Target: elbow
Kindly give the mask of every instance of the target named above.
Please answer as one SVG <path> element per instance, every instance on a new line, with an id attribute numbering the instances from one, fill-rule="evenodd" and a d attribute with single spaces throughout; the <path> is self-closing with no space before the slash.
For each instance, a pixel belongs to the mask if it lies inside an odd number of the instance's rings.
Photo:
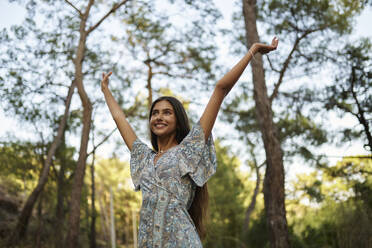
<path id="1" fill-rule="evenodd" d="M 231 89 L 231 88 L 228 87 L 219 82 L 218 82 L 215 87 L 215 91 L 223 95 L 224 96 L 226 96 L 228 94 Z"/>

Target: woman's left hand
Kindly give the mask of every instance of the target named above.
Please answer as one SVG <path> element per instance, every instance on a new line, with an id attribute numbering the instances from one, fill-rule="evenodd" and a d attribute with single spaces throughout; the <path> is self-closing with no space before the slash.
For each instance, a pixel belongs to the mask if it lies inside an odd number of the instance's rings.
<path id="1" fill-rule="evenodd" d="M 262 43 L 254 43 L 252 46 L 254 52 L 258 52 L 262 54 L 265 54 L 277 49 L 278 43 L 278 38 L 274 37 L 272 41 L 271 45 L 267 45 Z"/>

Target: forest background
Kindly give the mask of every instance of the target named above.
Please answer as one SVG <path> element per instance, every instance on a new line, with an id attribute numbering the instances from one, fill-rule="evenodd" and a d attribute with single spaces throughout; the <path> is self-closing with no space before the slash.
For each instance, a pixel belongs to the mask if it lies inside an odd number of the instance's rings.
<path id="1" fill-rule="evenodd" d="M 371 86 L 372 82 L 371 41 L 371 1 L 260 1 L 254 6 L 254 1 L 190 1 L 186 0 L 158 1 L 11 1 L 11 6 L 1 0 L 2 16 L 17 17 L 17 23 L 2 20 L 0 67 L 1 121 L 0 152 L 0 246 L 35 247 L 134 247 L 140 204 L 140 193 L 134 192 L 129 172 L 129 152 L 122 141 L 104 103 L 99 84 L 101 72 L 112 70 L 114 74 L 110 86 L 142 140 L 147 140 L 147 110 L 152 100 L 163 94 L 175 95 L 182 100 L 193 123 L 197 121 L 216 82 L 247 50 L 253 35 L 246 31 L 253 25 L 249 18 L 253 16 L 261 42 L 269 42 L 275 34 L 281 39 L 278 50 L 268 56 L 257 56 L 238 83 L 224 103 L 214 133 L 218 158 L 218 171 L 209 183 L 210 199 L 210 214 L 205 247 L 372 247 L 372 187 Z M 265 140 L 257 92 L 266 92 L 269 105 L 269 113 L 276 135 Z M 282 191 L 285 205 L 284 212 L 271 214 L 269 202 Z M 281 147 L 270 152 L 266 148 L 272 139 Z M 271 177 L 284 179 L 283 183 L 270 188 Z M 267 79 L 254 77 L 258 67 L 263 68 Z M 270 162 L 281 149 L 280 165 Z M 269 226 L 276 214 L 283 220 L 277 225 Z M 255 85 L 259 80 L 266 87 L 262 90 Z M 253 5 L 256 15 L 247 14 Z M 284 173 L 274 169 L 282 166 Z"/>

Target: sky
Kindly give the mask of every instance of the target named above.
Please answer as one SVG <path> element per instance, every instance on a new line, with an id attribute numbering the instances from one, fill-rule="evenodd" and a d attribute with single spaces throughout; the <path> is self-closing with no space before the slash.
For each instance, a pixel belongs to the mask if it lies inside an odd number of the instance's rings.
<path id="1" fill-rule="evenodd" d="M 24 17 L 25 12 L 23 8 L 14 3 L 10 4 L 5 0 L 0 0 L 0 29 L 8 28 L 12 25 L 21 24 Z M 368 8 L 358 17 L 355 26 L 355 30 L 353 36 L 356 40 L 360 37 L 368 37 L 372 39 L 372 30 L 371 26 L 372 16 L 372 9 Z M 219 24 L 227 28 L 231 27 L 231 15 L 233 11 L 233 1 L 221 0 L 214 0 L 216 5 L 220 9 L 223 14 L 224 18 Z M 6 132 L 10 132 L 10 133 L 19 128 L 19 124 L 17 121 L 5 117 L 2 109 L 0 109 L 0 118 L 1 122 L 0 137 L 6 135 Z M 349 147 L 345 148 L 342 148 L 343 150 L 331 148 L 334 149 L 330 152 L 336 155 L 343 154 L 356 154 L 365 153 L 361 147 Z M 227 49 L 220 49 L 223 50 L 229 50 Z"/>

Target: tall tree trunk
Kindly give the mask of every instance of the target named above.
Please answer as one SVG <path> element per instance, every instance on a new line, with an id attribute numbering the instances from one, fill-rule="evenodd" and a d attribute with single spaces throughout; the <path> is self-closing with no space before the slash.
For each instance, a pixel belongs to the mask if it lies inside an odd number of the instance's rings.
<path id="1" fill-rule="evenodd" d="M 92 210 L 91 217 L 91 222 L 90 241 L 90 248 L 95 248 L 96 246 L 96 227 L 95 229 L 96 222 L 96 218 L 95 199 L 95 172 L 94 168 L 95 164 L 95 152 L 93 152 L 93 160 L 91 166 L 91 192 L 91 206 Z"/>
<path id="2" fill-rule="evenodd" d="M 102 219 L 100 222 L 101 222 L 101 228 L 103 231 L 104 240 L 105 240 L 107 244 L 109 241 L 109 222 L 107 214 L 107 210 L 102 199 L 104 197 L 103 194 L 104 194 L 102 189 L 101 189 L 98 194 L 98 200 L 100 208 L 100 211 Z"/>
<path id="3" fill-rule="evenodd" d="M 97 22 L 93 25 L 87 28 L 87 20 L 90 14 L 90 10 L 94 3 L 94 0 L 89 0 L 89 1 L 85 10 L 81 11 L 69 1 L 65 0 L 67 4 L 73 7 L 77 12 L 80 18 L 80 25 L 79 29 L 80 37 L 74 60 L 75 72 L 75 78 L 78 91 L 83 108 L 83 123 L 79 155 L 73 180 L 73 184 L 71 193 L 69 217 L 68 222 L 68 231 L 66 239 L 66 243 L 67 247 L 72 248 L 78 247 L 78 241 L 80 225 L 80 210 L 82 190 L 84 182 L 85 171 L 86 167 L 87 151 L 92 118 L 92 105 L 84 87 L 83 80 L 83 72 L 82 68 L 85 54 L 87 37 L 93 31 L 109 16 L 126 3 L 129 0 L 123 0 L 119 3 L 113 4 L 112 8 Z"/>
<path id="4" fill-rule="evenodd" d="M 356 115 L 357 118 L 360 124 L 364 127 L 364 131 L 367 137 L 368 142 L 369 143 L 364 146 L 369 146 L 369 151 L 372 152 L 372 135 L 370 131 L 369 124 L 369 122 L 365 116 L 365 112 L 360 103 L 357 96 L 357 92 L 355 92 L 354 87 L 357 80 L 356 71 L 355 67 L 353 67 L 352 70 L 351 86 L 350 87 L 352 96 L 356 104 L 358 111 Z"/>
<path id="5" fill-rule="evenodd" d="M 114 215 L 115 217 L 114 208 L 114 201 L 112 188 L 110 186 L 110 192 L 109 190 L 110 196 L 110 228 L 111 246 L 112 248 L 116 248 L 116 237 L 115 224 L 115 220 Z"/>
<path id="6" fill-rule="evenodd" d="M 275 125 L 273 121 L 273 115 L 267 91 L 261 54 L 257 54 L 251 63 L 252 69 L 254 89 L 254 98 L 256 106 L 256 113 L 266 153 L 266 170 L 264 182 L 264 196 L 265 208 L 267 219 L 267 223 L 271 247 L 289 247 L 289 242 L 285 207 L 284 188 L 284 177 L 283 156 L 278 137 L 278 133 Z M 246 35 L 248 49 L 254 43 L 259 41 L 256 23 L 256 0 L 243 0 L 243 13 L 245 21 Z"/>
<path id="7" fill-rule="evenodd" d="M 16 227 L 11 236 L 8 242 L 8 245 L 13 245 L 17 244 L 20 240 L 24 238 L 26 234 L 29 220 L 32 214 L 33 209 L 35 204 L 47 181 L 49 172 L 53 157 L 55 153 L 61 142 L 63 136 L 69 113 L 71 101 L 75 87 L 75 82 L 74 80 L 69 88 L 67 96 L 65 102 L 65 111 L 63 116 L 60 121 L 57 133 L 50 147 L 39 178 L 38 183 L 28 198 L 22 210 L 18 219 Z"/>
<path id="8" fill-rule="evenodd" d="M 249 226 L 250 221 L 250 217 L 252 213 L 255 208 L 257 196 L 259 192 L 261 182 L 261 178 L 259 170 L 261 166 L 257 165 L 256 161 L 254 161 L 254 166 L 256 174 L 256 183 L 253 195 L 252 196 L 251 201 L 246 211 L 245 216 L 245 220 L 243 226 L 243 235 L 247 234 Z"/>
<path id="9" fill-rule="evenodd" d="M 148 68 L 147 84 L 148 94 L 148 111 L 149 109 L 150 111 L 153 100 L 152 92 L 153 94 L 152 83 L 153 74 L 152 69 L 151 62 L 147 62 L 146 65 Z"/>
<path id="10" fill-rule="evenodd" d="M 57 198 L 56 211 L 55 232 L 54 242 L 55 244 L 55 248 L 60 248 L 65 247 L 63 243 L 64 241 L 63 232 L 64 234 L 64 221 L 65 217 L 64 210 L 65 182 L 63 176 L 64 178 L 64 165 L 61 165 L 61 167 L 57 180 Z"/>
<path id="11" fill-rule="evenodd" d="M 64 210 L 65 188 L 66 184 L 65 179 L 65 173 L 66 163 L 65 158 L 63 152 L 60 158 L 60 170 L 58 171 L 57 178 L 57 198 L 56 209 L 55 218 L 56 220 L 54 226 L 55 224 L 55 233 L 54 240 L 55 248 L 60 248 L 65 247 L 63 241 L 64 243 L 64 236 L 63 238 L 64 229 L 64 225 L 65 215 Z M 65 138 L 63 135 L 63 146 L 61 146 L 61 151 L 63 151 L 65 147 Z"/>
<path id="12" fill-rule="evenodd" d="M 37 231 L 38 229 L 36 236 L 35 243 L 35 247 L 39 248 L 43 246 L 41 245 L 42 233 L 43 220 L 42 211 L 42 197 L 39 197 L 38 205 L 37 210 Z"/>
<path id="13" fill-rule="evenodd" d="M 86 45 L 87 32 L 85 31 L 86 21 L 88 14 L 86 14 L 82 19 L 80 26 L 80 38 L 75 59 L 75 77 L 77 84 L 78 91 L 83 108 L 83 123 L 79 155 L 73 180 L 73 184 L 71 194 L 67 236 L 66 241 L 66 245 L 71 248 L 78 247 L 78 241 L 80 225 L 80 210 L 82 190 L 84 182 L 88 144 L 91 125 L 92 109 L 92 105 L 86 92 L 83 83 L 83 79 L 82 66 Z"/>

